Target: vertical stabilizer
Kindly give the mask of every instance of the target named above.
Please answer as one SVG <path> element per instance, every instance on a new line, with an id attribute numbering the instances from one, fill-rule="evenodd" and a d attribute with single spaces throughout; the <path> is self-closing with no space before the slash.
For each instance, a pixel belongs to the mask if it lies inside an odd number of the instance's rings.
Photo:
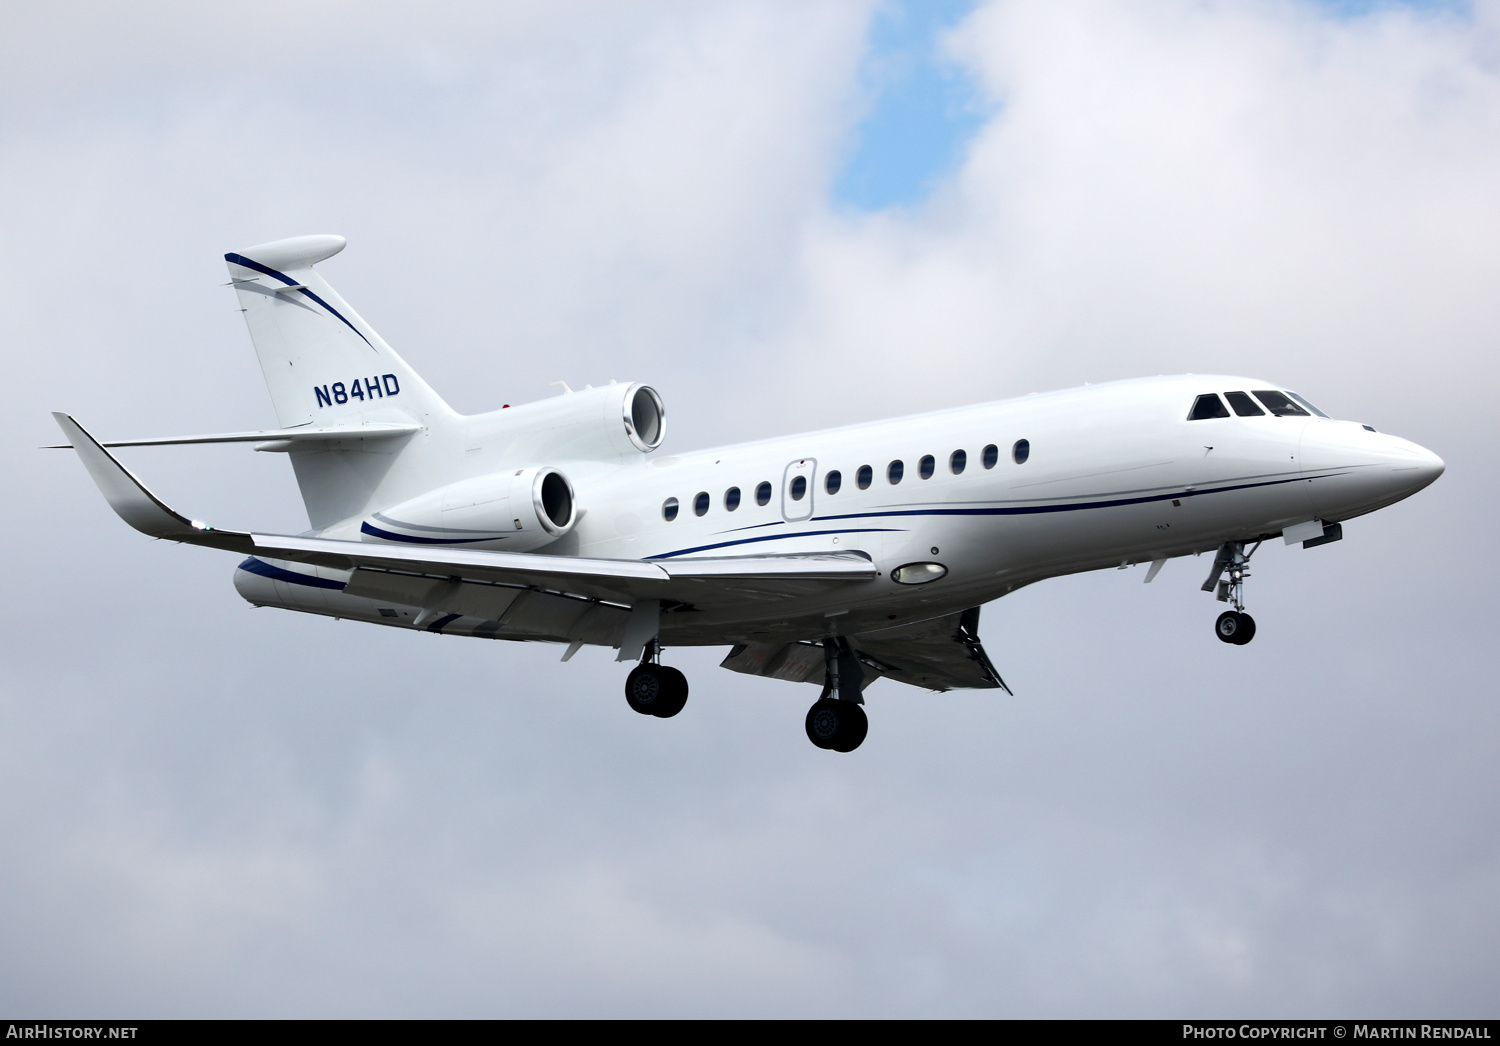
<path id="1" fill-rule="evenodd" d="M 281 426 L 350 424 L 375 414 L 385 416 L 393 409 L 425 424 L 431 415 L 448 416 L 452 411 L 314 269 L 314 264 L 340 252 L 347 242 L 341 236 L 319 235 L 280 240 L 224 256 Z"/>
<path id="2" fill-rule="evenodd" d="M 333 235 L 315 235 L 275 241 L 224 256 L 281 427 L 351 425 L 374 422 L 415 421 L 429 430 L 446 429 L 458 416 L 333 289 L 313 267 L 342 250 L 346 239 Z M 312 525 L 319 529 L 358 513 L 390 493 L 387 479 L 396 458 L 405 455 L 409 440 L 391 440 L 377 448 L 364 440 L 290 452 Z"/>

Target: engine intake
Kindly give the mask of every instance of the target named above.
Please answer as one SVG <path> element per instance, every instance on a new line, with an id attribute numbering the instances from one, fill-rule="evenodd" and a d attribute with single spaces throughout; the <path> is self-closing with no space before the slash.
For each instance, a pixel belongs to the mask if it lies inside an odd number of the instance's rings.
<path id="1" fill-rule="evenodd" d="M 570 532 L 578 516 L 573 486 L 563 473 L 549 466 L 487 474 L 445 486 L 371 515 L 361 523 L 362 539 L 522 552 L 545 546 Z"/>
<path id="2" fill-rule="evenodd" d="M 650 452 L 659 446 L 665 434 L 665 412 L 663 403 L 658 393 L 649 386 L 636 384 L 634 393 L 625 400 L 625 430 L 634 446 L 643 452 Z"/>

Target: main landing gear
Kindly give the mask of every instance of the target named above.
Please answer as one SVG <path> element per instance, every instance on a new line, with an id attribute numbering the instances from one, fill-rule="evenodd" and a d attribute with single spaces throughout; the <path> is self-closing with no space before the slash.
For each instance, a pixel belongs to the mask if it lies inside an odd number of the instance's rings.
<path id="1" fill-rule="evenodd" d="M 643 660 L 627 677 L 625 688 L 626 699 L 631 708 L 638 713 L 669 719 L 682 711 L 688 697 L 689 689 L 685 676 L 680 670 L 659 664 L 660 645 L 653 639 L 647 644 Z"/>
<path id="2" fill-rule="evenodd" d="M 846 639 L 824 639 L 825 681 L 823 692 L 807 713 L 805 725 L 809 740 L 820 749 L 851 753 L 862 744 L 868 732 L 868 720 L 864 710 L 861 690 L 867 673 Z M 684 709 L 689 689 L 685 676 L 677 669 L 660 664 L 660 644 L 654 639 L 646 644 L 641 662 L 626 676 L 625 693 L 628 704 L 636 712 L 661 718 L 672 718 Z"/>
<path id="3" fill-rule="evenodd" d="M 862 743 L 868 733 L 868 719 L 862 707 L 861 692 L 865 671 L 846 639 L 829 638 L 824 640 L 826 674 L 823 693 L 810 709 L 806 718 L 806 731 L 810 741 L 819 748 L 841 752 L 852 752 Z"/>
<path id="4" fill-rule="evenodd" d="M 1260 545 L 1259 540 L 1246 553 L 1244 541 L 1226 543 L 1218 550 L 1210 576 L 1202 586 L 1202 590 L 1215 592 L 1218 600 L 1233 603 L 1234 609 L 1223 612 L 1216 620 L 1215 633 L 1222 642 L 1235 645 L 1245 645 L 1253 639 L 1256 629 L 1254 618 L 1244 612 L 1243 582 L 1249 576 L 1248 565 L 1250 558 Z M 1228 580 L 1222 578 L 1227 570 Z"/>

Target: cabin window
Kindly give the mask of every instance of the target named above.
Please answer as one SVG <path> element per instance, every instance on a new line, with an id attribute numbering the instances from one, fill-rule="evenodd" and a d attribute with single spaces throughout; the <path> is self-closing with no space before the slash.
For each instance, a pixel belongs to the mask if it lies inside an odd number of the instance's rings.
<path id="1" fill-rule="evenodd" d="M 1197 397 L 1190 412 L 1189 420 L 1204 420 L 1220 418 L 1226 418 L 1230 416 L 1222 401 L 1217 394 L 1206 394 Z"/>
<path id="2" fill-rule="evenodd" d="M 984 447 L 982 454 L 982 467 L 988 470 L 994 468 L 998 461 L 998 447 L 993 444 Z"/>
<path id="3" fill-rule="evenodd" d="M 806 477 L 800 475 L 794 478 L 790 486 L 790 495 L 793 501 L 799 501 L 807 494 L 807 482 Z"/>
<path id="4" fill-rule="evenodd" d="M 825 478 L 825 489 L 828 494 L 833 495 L 838 493 L 841 488 L 841 484 L 842 480 L 840 471 L 835 470 L 828 473 Z"/>
<path id="5" fill-rule="evenodd" d="M 763 481 L 756 487 L 756 503 L 760 506 L 765 506 L 770 502 L 772 491 L 771 483 Z"/>
<path id="6" fill-rule="evenodd" d="M 899 458 L 890 462 L 888 466 L 887 473 L 889 483 L 893 485 L 900 483 L 903 477 L 904 471 L 904 463 Z"/>
<path id="7" fill-rule="evenodd" d="M 679 510 L 679 501 L 675 498 L 669 498 L 663 503 L 662 512 L 663 518 L 667 521 L 673 521 L 677 517 Z"/>
<path id="8" fill-rule="evenodd" d="M 923 480 L 930 479 L 934 473 L 935 469 L 935 458 L 931 455 L 926 455 L 919 460 L 919 475 Z"/>
<path id="9" fill-rule="evenodd" d="M 1231 391 L 1224 394 L 1235 414 L 1242 417 L 1264 416 L 1265 412 L 1244 391 Z"/>
<path id="10" fill-rule="evenodd" d="M 867 464 L 858 469 L 856 479 L 858 488 L 862 490 L 868 489 L 872 483 L 873 475 L 873 468 Z"/>
<path id="11" fill-rule="evenodd" d="M 701 492 L 695 497 L 694 504 L 694 514 L 700 517 L 706 514 L 710 506 L 711 499 L 709 494 L 706 492 Z"/>
<path id="12" fill-rule="evenodd" d="M 1013 446 L 1012 454 L 1013 460 L 1016 464 L 1023 464 L 1029 459 L 1030 447 L 1029 440 L 1021 439 L 1016 442 Z"/>
<path id="13" fill-rule="evenodd" d="M 741 500 L 741 490 L 736 486 L 728 489 L 725 494 L 724 499 L 724 506 L 727 511 L 733 512 L 739 507 Z"/>
<path id="14" fill-rule="evenodd" d="M 1303 409 L 1283 393 L 1273 390 L 1255 390 L 1254 395 L 1272 414 L 1279 417 L 1288 416 L 1308 416 L 1308 412 Z"/>
<path id="15" fill-rule="evenodd" d="M 1286 391 L 1288 396 L 1315 415 L 1324 418 L 1330 417 L 1312 404 L 1304 397 L 1294 392 Z"/>
<path id="16" fill-rule="evenodd" d="M 960 474 L 965 470 L 967 458 L 964 450 L 960 449 L 953 452 L 950 458 L 950 471 L 956 475 Z"/>

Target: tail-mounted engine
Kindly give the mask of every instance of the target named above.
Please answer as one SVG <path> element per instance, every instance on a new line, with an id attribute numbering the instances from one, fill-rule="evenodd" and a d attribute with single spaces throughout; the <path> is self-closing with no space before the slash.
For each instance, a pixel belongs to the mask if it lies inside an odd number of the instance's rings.
<path id="1" fill-rule="evenodd" d="M 363 539 L 431 545 L 443 545 L 522 552 L 542 547 L 570 532 L 576 520 L 577 509 L 572 485 L 563 473 L 547 466 L 479 476 L 443 487 L 371 515 L 360 525 Z"/>
<path id="2" fill-rule="evenodd" d="M 661 396 L 649 386 L 637 383 L 580 390 L 470 418 L 467 436 L 472 442 L 494 448 L 500 458 L 515 461 L 615 460 L 652 452 L 662 443 L 667 425 Z"/>
<path id="3" fill-rule="evenodd" d="M 665 412 L 659 394 L 647 385 L 633 384 L 582 390 L 464 420 L 463 443 L 481 450 L 471 466 L 483 473 L 439 487 L 363 517 L 360 528 L 362 539 L 525 552 L 542 547 L 569 533 L 578 517 L 574 488 L 562 470 L 546 467 L 509 468 L 500 463 L 550 460 L 587 469 L 587 463 L 614 461 L 650 452 L 659 446 L 665 434 Z"/>

